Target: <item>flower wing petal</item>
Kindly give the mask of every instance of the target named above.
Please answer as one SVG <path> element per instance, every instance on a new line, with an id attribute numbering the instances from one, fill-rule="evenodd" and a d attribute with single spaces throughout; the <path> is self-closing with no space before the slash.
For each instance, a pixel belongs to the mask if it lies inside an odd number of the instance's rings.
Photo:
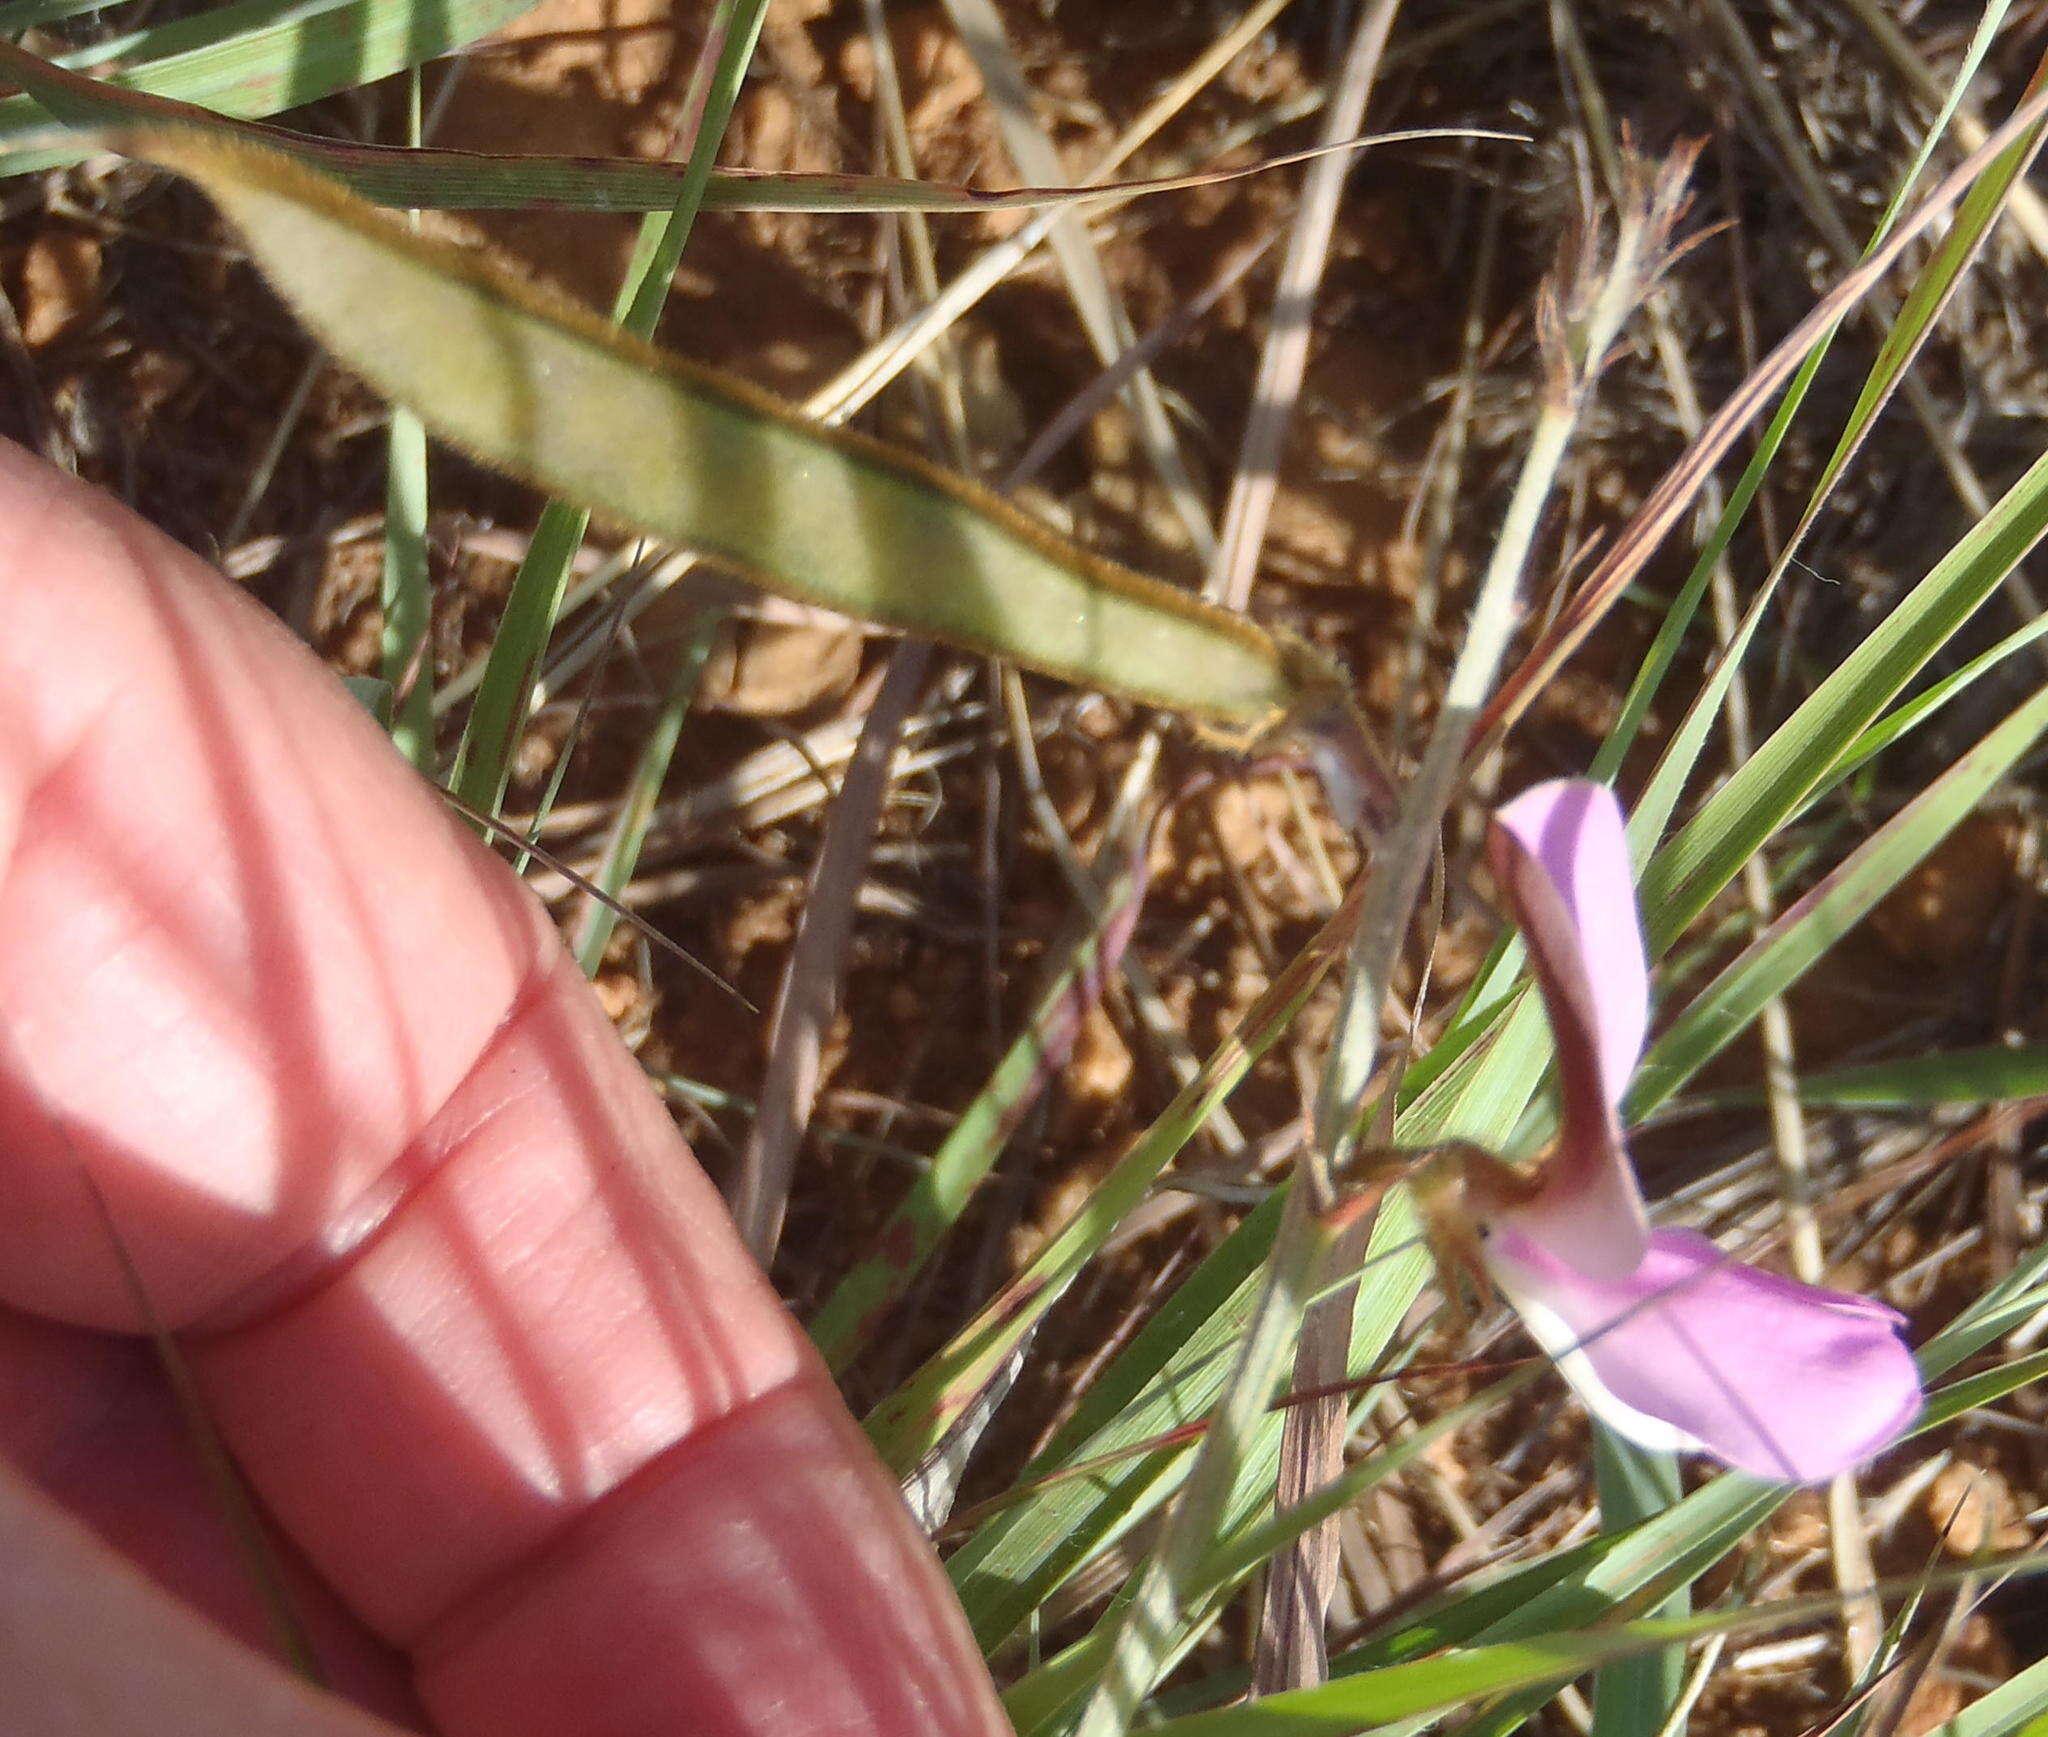
<path id="1" fill-rule="evenodd" d="M 1631 1163 L 1621 1142 L 1617 1108 L 1643 1049 L 1648 1019 L 1648 974 L 1622 813 L 1610 790 L 1588 781 L 1565 780 L 1536 786 L 1497 812 L 1487 840 L 1492 870 L 1527 945 L 1556 1044 L 1562 1109 L 1558 1148 L 1545 1166 L 1535 1199 L 1501 1216 L 1582 1271 L 1609 1280 L 1624 1277 L 1641 1261 L 1650 1232 Z"/>
<path id="2" fill-rule="evenodd" d="M 1897 1313 L 1875 1301 L 1805 1285 L 1734 1261 L 1696 1233 L 1674 1230 L 1655 1233 L 1637 1272 L 1621 1282 L 1589 1279 L 1514 1228 L 1500 1228 L 1485 1243 L 1485 1265 L 1594 1415 L 1639 1445 L 1673 1450 L 1698 1449 L 1759 1477 L 1802 1483 L 1821 1482 L 1895 1442 L 1921 1408 L 1921 1382 Z"/>

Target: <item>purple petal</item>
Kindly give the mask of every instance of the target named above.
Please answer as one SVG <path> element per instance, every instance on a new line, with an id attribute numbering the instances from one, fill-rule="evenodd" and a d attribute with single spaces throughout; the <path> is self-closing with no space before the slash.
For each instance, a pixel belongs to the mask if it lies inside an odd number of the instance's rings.
<path id="1" fill-rule="evenodd" d="M 1696 1233 L 1671 1229 L 1653 1235 L 1639 1271 L 1620 1282 L 1584 1279 L 1540 1245 L 1511 1229 L 1499 1229 L 1484 1245 L 1487 1269 L 1592 1412 L 1616 1432 L 1648 1448 L 1703 1451 L 1759 1477 L 1802 1483 L 1821 1482 L 1896 1441 L 1921 1409 L 1920 1378 L 1896 1312 L 1870 1299 L 1812 1287 L 1734 1261 Z"/>
<path id="2" fill-rule="evenodd" d="M 1609 788 L 1586 780 L 1558 780 L 1531 788 L 1496 812 L 1495 822 L 1540 875 L 1531 917 L 1564 919 L 1532 923 L 1523 928 L 1539 970 L 1573 984 L 1575 1002 L 1589 1022 L 1606 1101 L 1619 1104 L 1641 1055 L 1647 1030 L 1649 984 L 1623 813 Z M 1511 897 L 1533 885 L 1516 873 Z M 1518 899 L 1517 921 L 1525 916 Z"/>
<path id="3" fill-rule="evenodd" d="M 1648 977 L 1623 818 L 1612 793 L 1596 783 L 1567 780 L 1537 786 L 1498 811 L 1489 834 L 1489 856 L 1496 880 L 1526 941 L 1557 1049 L 1562 1114 L 1557 1152 L 1545 1163 L 1535 1199 L 1500 1216 L 1584 1273 L 1618 1280 L 1634 1270 L 1648 1242 L 1648 1225 L 1631 1164 L 1621 1142 L 1617 1108 L 1642 1051 L 1648 1019 Z"/>

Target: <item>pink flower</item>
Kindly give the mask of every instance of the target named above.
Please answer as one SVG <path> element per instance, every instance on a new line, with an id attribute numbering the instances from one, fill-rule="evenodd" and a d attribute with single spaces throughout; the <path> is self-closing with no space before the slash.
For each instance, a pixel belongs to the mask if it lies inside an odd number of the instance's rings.
<path id="1" fill-rule="evenodd" d="M 1561 1108 L 1558 1144 L 1534 1175 L 1479 1164 L 1468 1170 L 1463 1196 L 1479 1227 L 1484 1268 L 1596 1417 L 1642 1447 L 1705 1452 L 1756 1476 L 1804 1483 L 1825 1480 L 1893 1443 L 1921 1409 L 1920 1379 L 1896 1312 L 1871 1300 L 1805 1285 L 1732 1260 L 1694 1232 L 1650 1230 L 1617 1112 L 1647 1035 L 1648 977 L 1621 812 L 1609 790 L 1591 783 L 1561 780 L 1530 790 L 1497 813 L 1487 844 L 1494 875 L 1525 939 L 1556 1039 Z"/>

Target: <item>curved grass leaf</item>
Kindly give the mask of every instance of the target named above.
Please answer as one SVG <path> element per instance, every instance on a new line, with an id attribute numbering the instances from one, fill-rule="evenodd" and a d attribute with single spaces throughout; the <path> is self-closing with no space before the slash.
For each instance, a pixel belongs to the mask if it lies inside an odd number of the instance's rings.
<path id="1" fill-rule="evenodd" d="M 1869 761 L 1925 722 L 1977 681 L 2048 632 L 2047 614 L 2006 635 L 1995 645 L 1931 685 L 1866 729 L 1830 772 L 1826 781 L 1830 786 L 1839 784 Z"/>
<path id="2" fill-rule="evenodd" d="M 1992 1045 L 1937 1054 L 1904 1058 L 1807 1076 L 1798 1083 L 1802 1101 L 1820 1107 L 1912 1107 L 2000 1102 L 2048 1095 L 2048 1047 Z"/>
<path id="3" fill-rule="evenodd" d="M 1246 621 L 1070 544 L 982 489 L 864 436 L 819 427 L 755 388 L 620 336 L 584 310 L 542 294 L 483 257 L 425 239 L 289 160 L 243 143 L 157 132 L 128 139 L 128 149 L 195 179 L 236 222 L 272 284 L 337 355 L 448 441 L 482 460 L 659 538 L 708 552 L 779 593 L 1130 697 L 1253 729 L 1328 699 L 1330 678 L 1304 654 Z"/>
<path id="4" fill-rule="evenodd" d="M 1635 1737 L 1636 1733 L 1661 1731 L 1683 1690 L 1685 1667 L 1683 1650 L 1675 1647 L 1612 1662 L 1600 1670 L 1594 1684 L 1592 1737 Z M 1593 1442 L 1600 1521 L 1603 1531 L 1619 1533 L 1675 1505 L 1683 1493 L 1676 1455 L 1639 1449 L 1596 1421 Z M 1690 1588 L 1680 1587 L 1649 1615 L 1679 1621 L 1691 1615 Z"/>
<path id="5" fill-rule="evenodd" d="M 246 116 L 272 112 L 268 107 L 224 112 L 158 93 L 144 70 L 105 79 L 90 78 L 0 41 L 0 72 L 57 121 L 86 130 L 188 127 L 207 137 L 237 139 L 291 157 L 377 206 L 423 210 L 528 210 L 561 208 L 598 212 L 661 212 L 676 206 L 687 175 L 685 163 L 669 160 L 488 152 L 345 142 L 255 122 Z M 761 212 L 977 214 L 1005 210 L 1033 211 L 1209 187 L 1330 155 L 1332 147 L 1282 154 L 1253 164 L 1170 176 L 1072 186 L 1029 186 L 995 189 L 889 176 L 714 169 L 702 191 L 701 208 Z M 1373 145 L 1442 135 L 1431 129 L 1353 141 L 1333 149 L 1348 153 Z M 78 156 L 100 145 L 96 137 L 80 136 Z M 0 155 L 0 174 L 20 170 Z"/>
<path id="6" fill-rule="evenodd" d="M 2022 1732 L 2024 1737 L 2040 1737 L 2048 1728 L 2048 1659 L 2037 1660 L 1993 1688 L 1936 1729 L 1929 1737 L 2005 1737 Z"/>

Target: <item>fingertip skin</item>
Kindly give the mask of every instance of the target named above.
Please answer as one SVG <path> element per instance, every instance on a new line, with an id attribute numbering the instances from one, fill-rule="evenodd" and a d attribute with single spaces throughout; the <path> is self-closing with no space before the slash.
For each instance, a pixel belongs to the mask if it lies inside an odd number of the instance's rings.
<path id="1" fill-rule="evenodd" d="M 534 1561 L 423 1644 L 418 1681 L 423 1700 L 452 1728 L 524 1737 L 572 1731 L 594 1737 L 653 1737 L 676 1730 L 675 1708 L 688 1707 L 698 1737 L 751 1737 L 781 1731 L 813 1737 L 997 1737 L 1009 1729 L 953 1597 L 923 1543 L 905 1523 L 902 1503 L 817 1364 L 808 1359 L 800 1375 L 677 1447 Z"/>
<path id="2" fill-rule="evenodd" d="M 737 1244 L 719 1200 L 566 955 L 532 986 L 467 1078 L 394 1167 L 384 1198 L 361 1213 L 362 1232 L 272 1271 L 244 1300 L 262 1305 L 249 1320 L 189 1336 L 187 1350 L 239 1457 L 270 1503 L 361 1612 L 381 1631 L 405 1643 L 515 1566 L 676 1443 L 791 1379 L 800 1368 L 801 1334 Z"/>
<path id="3" fill-rule="evenodd" d="M 106 1230 L 110 1218 L 163 1320 L 180 1327 L 200 1318 L 348 1211 L 463 1079 L 525 985 L 559 949 L 543 911 L 397 756 L 362 709 L 278 623 L 184 551 L 101 496 L 0 446 L 0 964 L 0 1126 L 7 1128 L 10 1210 L 0 1214 L 0 1301 L 83 1325 L 134 1330 L 138 1315 Z"/>
<path id="4" fill-rule="evenodd" d="M 0 443 L 0 1193 L 0 1302 L 48 1322 L 133 1332 L 140 1323 L 125 1262 L 182 1341 L 212 1413 L 265 1505 L 361 1619 L 418 1659 L 419 1685 L 448 1737 L 701 1731 L 758 1737 L 981 1737 L 1007 1728 L 950 1588 L 881 1467 L 535 902 L 409 769 L 303 646 L 193 558 L 109 502 Z"/>
<path id="5" fill-rule="evenodd" d="M 98 1737 L 143 1732 L 158 1737 L 345 1737 L 400 1737 L 400 1728 L 314 1688 L 243 1645 L 165 1591 L 5 1465 L 0 1463 L 0 1704 L 8 1737 Z"/>

